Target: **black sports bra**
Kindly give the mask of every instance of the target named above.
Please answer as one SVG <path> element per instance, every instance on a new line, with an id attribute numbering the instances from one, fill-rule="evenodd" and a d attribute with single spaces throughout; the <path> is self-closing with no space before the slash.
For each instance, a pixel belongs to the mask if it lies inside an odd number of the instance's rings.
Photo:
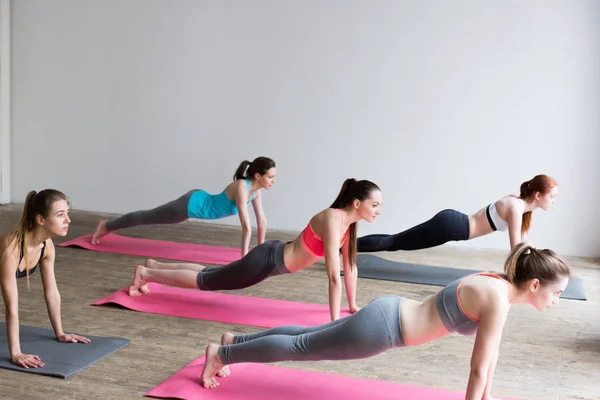
<path id="1" fill-rule="evenodd" d="M 46 240 L 45 242 L 44 240 L 43 245 L 38 262 L 36 263 L 34 267 L 29 270 L 29 274 L 32 274 L 36 269 L 39 264 L 40 260 L 43 258 L 46 245 Z M 16 276 L 17 279 L 22 278 L 27 276 L 27 271 L 26 269 L 22 271 L 20 271 L 17 267 Z M 19 265 L 22 260 L 24 255 L 24 244 L 25 243 L 21 242 Z"/>

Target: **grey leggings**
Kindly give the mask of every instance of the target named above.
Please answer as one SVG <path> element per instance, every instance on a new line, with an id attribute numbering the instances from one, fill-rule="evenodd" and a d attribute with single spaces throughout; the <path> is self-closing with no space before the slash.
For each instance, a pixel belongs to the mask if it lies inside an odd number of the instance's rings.
<path id="1" fill-rule="evenodd" d="M 245 288 L 258 283 L 269 277 L 289 272 L 285 266 L 283 258 L 283 251 L 286 243 L 276 240 L 265 242 L 257 246 L 247 253 L 244 257 L 225 266 L 219 267 L 209 267 L 198 273 L 197 278 L 197 285 L 200 290 L 233 290 Z"/>
<path id="2" fill-rule="evenodd" d="M 380 353 L 392 348 L 404 346 L 400 322 L 400 305 L 404 298 L 394 295 L 386 295 L 374 300 L 355 314 L 323 325 L 311 327 L 289 326 L 278 327 L 254 334 L 234 336 L 234 344 L 220 346 L 219 357 L 224 364 L 247 362 L 267 363 L 285 361 L 348 360 L 366 358 Z"/>
<path id="3" fill-rule="evenodd" d="M 176 199 L 153 209 L 136 211 L 128 213 L 118 218 L 111 220 L 106 223 L 106 230 L 111 231 L 120 229 L 129 228 L 141 225 L 158 224 L 173 224 L 182 222 L 188 219 L 188 204 L 191 196 L 195 190 L 191 190 L 177 199 Z"/>

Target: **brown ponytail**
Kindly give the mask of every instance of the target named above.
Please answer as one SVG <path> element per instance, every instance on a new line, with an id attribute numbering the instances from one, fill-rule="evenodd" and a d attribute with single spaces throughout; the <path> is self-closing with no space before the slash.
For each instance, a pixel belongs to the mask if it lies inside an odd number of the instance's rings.
<path id="1" fill-rule="evenodd" d="M 28 246 L 28 238 L 26 234 L 33 229 L 35 222 L 35 216 L 32 212 L 33 208 L 32 204 L 33 200 L 36 195 L 36 191 L 30 191 L 27 195 L 25 200 L 21 217 L 16 227 L 8 236 L 8 243 L 14 243 L 15 247 L 19 255 L 19 264 L 22 257 L 25 261 L 25 264 L 27 280 L 27 286 L 29 290 L 29 271 L 28 254 L 27 250 Z"/>
<path id="2" fill-rule="evenodd" d="M 233 177 L 233 181 L 240 179 L 254 179 L 254 174 L 258 173 L 262 175 L 266 174 L 268 170 L 275 167 L 275 161 L 267 157 L 258 157 L 251 162 L 247 160 L 242 161 L 236 170 Z"/>
<path id="3" fill-rule="evenodd" d="M 519 287 L 524 283 L 532 279 L 537 278 L 542 284 L 556 281 L 560 277 L 565 276 L 570 277 L 570 269 L 562 259 L 553 251 L 549 249 L 537 249 L 528 243 L 522 242 L 513 248 L 506 260 L 504 266 L 505 276 L 508 281 Z"/>
<path id="4" fill-rule="evenodd" d="M 368 198 L 372 191 L 376 190 L 380 190 L 378 186 L 372 182 L 365 180 L 356 181 L 353 177 L 345 180 L 337 197 L 329 208 L 341 209 L 352 203 L 356 199 L 362 201 Z M 349 255 L 351 266 L 355 264 L 356 260 L 357 246 L 357 233 L 356 222 L 351 224 L 349 228 L 350 232 L 349 241 Z"/>

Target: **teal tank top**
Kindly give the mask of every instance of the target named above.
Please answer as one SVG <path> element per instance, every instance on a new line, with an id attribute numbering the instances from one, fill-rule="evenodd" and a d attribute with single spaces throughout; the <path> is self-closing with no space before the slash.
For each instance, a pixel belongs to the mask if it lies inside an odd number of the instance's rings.
<path id="1" fill-rule="evenodd" d="M 238 214 L 238 210 L 235 202 L 227 197 L 225 188 L 220 194 L 210 194 L 203 190 L 196 190 L 190 197 L 188 204 L 188 218 L 209 219 L 219 219 Z M 247 190 L 250 191 L 250 180 L 246 179 Z M 255 197 L 255 193 L 253 193 L 247 204 L 251 202 Z"/>

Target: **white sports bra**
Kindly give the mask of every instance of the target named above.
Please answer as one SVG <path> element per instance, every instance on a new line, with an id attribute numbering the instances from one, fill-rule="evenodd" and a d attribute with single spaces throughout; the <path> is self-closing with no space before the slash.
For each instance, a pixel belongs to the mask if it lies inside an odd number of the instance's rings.
<path id="1" fill-rule="evenodd" d="M 504 231 L 508 229 L 508 222 L 501 218 L 497 212 L 496 207 L 494 202 L 488 206 L 486 210 L 486 214 L 488 221 L 490 225 L 495 232 L 497 230 Z"/>

